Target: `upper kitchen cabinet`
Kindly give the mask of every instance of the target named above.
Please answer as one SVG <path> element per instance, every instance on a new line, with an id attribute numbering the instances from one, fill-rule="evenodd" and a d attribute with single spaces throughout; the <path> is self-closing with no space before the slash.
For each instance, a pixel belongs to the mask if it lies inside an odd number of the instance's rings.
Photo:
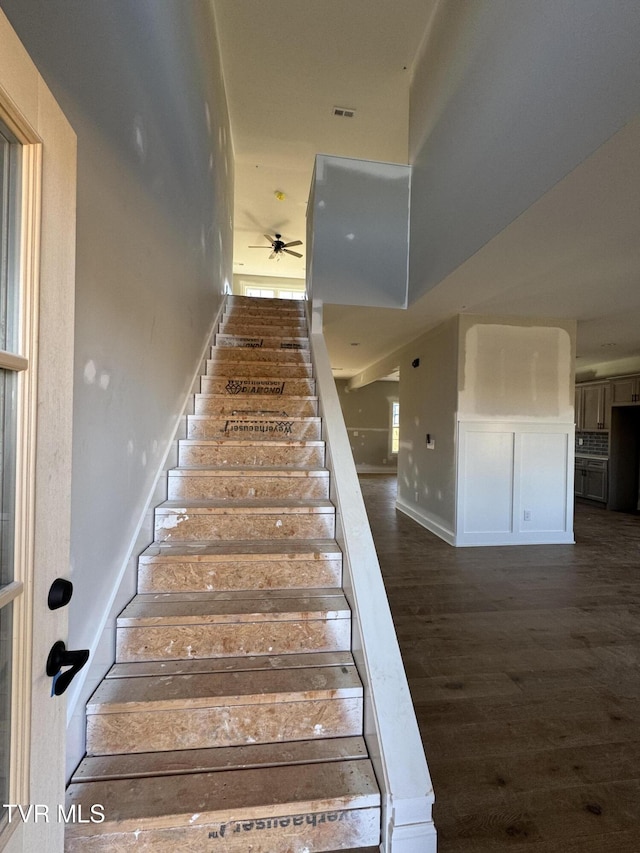
<path id="1" fill-rule="evenodd" d="M 632 375 L 611 380 L 611 404 L 625 404 L 640 403 L 640 375 Z"/>
<path id="2" fill-rule="evenodd" d="M 605 431 L 610 429 L 610 409 L 611 403 L 609 382 L 599 382 L 595 383 L 582 383 L 576 386 L 575 408 L 576 424 L 576 429 L 583 431 Z"/>

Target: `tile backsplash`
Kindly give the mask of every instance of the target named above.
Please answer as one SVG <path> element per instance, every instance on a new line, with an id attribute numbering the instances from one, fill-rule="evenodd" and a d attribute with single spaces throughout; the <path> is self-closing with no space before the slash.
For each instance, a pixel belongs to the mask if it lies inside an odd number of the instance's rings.
<path id="1" fill-rule="evenodd" d="M 597 432 L 576 431 L 575 436 L 575 450 L 576 454 L 582 454 L 602 456 L 608 456 L 609 450 L 609 433 Z M 584 442 L 579 446 L 579 438 Z"/>

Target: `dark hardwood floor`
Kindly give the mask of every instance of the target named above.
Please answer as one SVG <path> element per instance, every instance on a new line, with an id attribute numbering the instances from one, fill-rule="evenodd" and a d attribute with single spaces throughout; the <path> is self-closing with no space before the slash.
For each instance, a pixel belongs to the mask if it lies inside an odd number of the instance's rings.
<path id="1" fill-rule="evenodd" d="M 395 509 L 396 478 L 376 475 L 360 478 L 436 794 L 435 818 L 439 853 L 482 853 L 501 850 L 534 853 L 640 853 L 640 516 L 615 513 L 584 504 L 576 506 L 576 545 L 454 549 Z"/>

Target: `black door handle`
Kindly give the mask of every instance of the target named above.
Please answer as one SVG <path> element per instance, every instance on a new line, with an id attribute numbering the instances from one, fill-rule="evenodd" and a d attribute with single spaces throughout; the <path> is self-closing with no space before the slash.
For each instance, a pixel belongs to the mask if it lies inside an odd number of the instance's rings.
<path id="1" fill-rule="evenodd" d="M 75 676 L 87 662 L 90 653 L 88 649 L 78 650 L 67 650 L 64 641 L 57 641 L 52 647 L 49 653 L 46 666 L 46 672 L 48 676 L 54 678 L 52 693 L 58 696 L 64 693 Z M 71 668 L 61 674 L 61 669 L 67 665 Z"/>

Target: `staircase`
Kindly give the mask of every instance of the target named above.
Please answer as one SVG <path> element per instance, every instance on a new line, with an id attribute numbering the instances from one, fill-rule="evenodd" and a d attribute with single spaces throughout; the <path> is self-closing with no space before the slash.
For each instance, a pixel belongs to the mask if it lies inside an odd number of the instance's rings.
<path id="1" fill-rule="evenodd" d="M 179 451 L 179 466 L 168 474 L 168 500 L 156 509 L 154 542 L 139 558 L 138 593 L 118 618 L 116 662 L 87 704 L 87 754 L 69 784 L 67 808 L 74 807 L 77 822 L 67 825 L 66 853 L 152 850 L 156 853 L 207 850 L 234 853 L 300 853 L 377 848 L 380 834 L 380 796 L 363 737 L 363 689 L 351 655 L 351 613 L 341 588 L 342 555 L 334 540 L 335 510 L 330 501 L 305 318 L 300 303 L 230 296 Z M 104 821 L 92 822 L 91 808 L 103 805 Z"/>

